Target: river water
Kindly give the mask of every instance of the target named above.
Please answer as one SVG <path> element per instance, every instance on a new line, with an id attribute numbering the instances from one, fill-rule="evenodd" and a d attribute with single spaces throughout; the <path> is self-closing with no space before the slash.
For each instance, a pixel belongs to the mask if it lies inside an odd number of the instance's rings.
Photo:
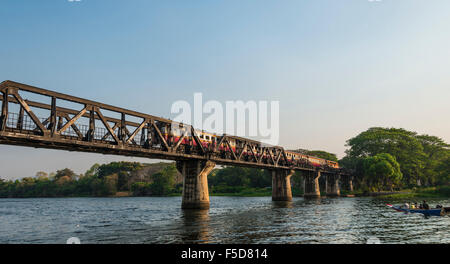
<path id="1" fill-rule="evenodd" d="M 369 240 L 384 243 L 450 243 L 450 217 L 435 217 L 425 218 L 421 215 L 397 213 L 384 205 L 387 203 L 403 203 L 404 201 L 386 200 L 375 198 L 324 198 L 316 200 L 296 198 L 290 203 L 273 203 L 270 197 L 211 197 L 211 209 L 204 211 L 181 210 L 181 197 L 159 198 L 87 198 L 47 199 L 0 199 L 0 243 L 65 243 L 70 237 L 78 237 L 82 243 L 240 243 L 248 244 L 261 243 L 365 243 Z M 439 204 L 450 206 L 450 199 L 435 199 L 427 201 L 432 205 Z"/>

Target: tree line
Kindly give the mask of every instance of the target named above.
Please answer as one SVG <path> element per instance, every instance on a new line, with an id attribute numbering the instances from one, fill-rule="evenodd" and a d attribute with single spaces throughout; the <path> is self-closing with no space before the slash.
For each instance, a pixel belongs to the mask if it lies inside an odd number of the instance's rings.
<path id="1" fill-rule="evenodd" d="M 155 164 L 143 164 L 135 162 L 114 162 L 102 165 L 95 164 L 83 174 L 78 175 L 70 169 L 66 168 L 50 174 L 43 172 L 36 173 L 35 177 L 27 177 L 20 180 L 8 181 L 0 179 L 0 198 L 59 197 L 104 197 L 113 196 L 119 193 L 125 193 L 129 196 L 155 196 L 182 195 L 182 180 L 177 176 L 178 172 L 174 163 L 158 163 L 159 167 L 153 172 L 144 172 L 145 168 L 155 166 Z M 236 167 L 224 167 L 215 169 L 208 177 L 209 190 L 213 194 L 229 194 L 246 192 L 250 194 L 258 192 L 261 196 L 271 193 L 272 176 L 268 171 L 260 169 Z"/>
<path id="2" fill-rule="evenodd" d="M 95 164 L 83 174 L 78 175 L 70 169 L 66 168 L 50 174 L 43 172 L 38 172 L 35 177 L 27 177 L 16 181 L 0 179 L 0 198 L 7 198 L 51 197 L 101 197 L 112 196 L 119 192 L 128 192 L 132 195 L 166 195 L 177 191 L 174 180 L 176 172 L 175 164 L 167 163 L 162 171 L 149 175 L 147 182 L 140 182 L 136 180 L 132 180 L 133 173 L 142 169 L 146 166 L 153 166 L 134 162 L 113 162 L 101 165 Z"/>
<path id="3" fill-rule="evenodd" d="M 421 186 L 450 185 L 450 146 L 437 136 L 422 135 L 402 129 L 374 127 L 363 132 L 347 141 L 348 149 L 344 158 L 338 161 L 340 165 L 353 173 L 355 186 L 360 191 L 372 191 L 391 190 Z M 153 196 L 180 195 L 182 191 L 182 179 L 179 174 L 174 163 L 143 164 L 136 162 L 112 162 L 108 164 L 95 164 L 83 174 L 78 175 L 68 168 L 49 174 L 40 171 L 33 177 L 28 177 L 13 181 L 0 179 L 0 198 L 17 197 L 21 198 L 34 197 L 84 197 L 97 196 L 102 197 L 115 195 L 121 192 L 134 196 Z M 237 167 L 230 167 L 216 168 L 208 177 L 209 190 L 213 194 L 254 193 L 269 195 L 271 191 L 272 177 L 269 171 L 260 169 Z M 338 160 L 335 154 L 322 151 L 296 150 L 306 154 L 319 157 L 334 161 Z M 297 172 L 291 179 L 294 194 L 301 194 L 303 190 L 301 173 Z M 154 168 L 145 172 L 145 168 Z"/>
<path id="4" fill-rule="evenodd" d="M 450 184 L 450 145 L 440 138 L 435 136 L 425 135 L 399 128 L 389 128 L 373 127 L 348 140 L 346 145 L 350 148 L 346 151 L 346 156 L 339 161 L 341 166 L 348 169 L 353 172 L 358 188 L 365 191 L 398 190 L 398 189 L 419 187 L 426 186 L 441 186 Z"/>

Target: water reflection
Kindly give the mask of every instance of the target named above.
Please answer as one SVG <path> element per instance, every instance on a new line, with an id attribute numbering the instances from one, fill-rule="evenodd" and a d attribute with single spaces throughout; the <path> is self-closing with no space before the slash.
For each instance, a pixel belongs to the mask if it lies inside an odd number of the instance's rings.
<path id="1" fill-rule="evenodd" d="M 309 204 L 320 205 L 322 201 L 323 198 L 319 197 L 304 197 L 302 201 L 305 204 Z"/>
<path id="2" fill-rule="evenodd" d="M 210 232 L 209 228 L 210 220 L 209 211 L 208 209 L 204 210 L 198 210 L 186 209 L 182 210 L 182 214 L 181 218 L 182 218 L 183 227 L 181 228 L 182 232 L 181 237 L 182 243 L 210 243 Z"/>
<path id="3" fill-rule="evenodd" d="M 293 208 L 293 202 L 291 201 L 272 201 L 272 208 Z"/>

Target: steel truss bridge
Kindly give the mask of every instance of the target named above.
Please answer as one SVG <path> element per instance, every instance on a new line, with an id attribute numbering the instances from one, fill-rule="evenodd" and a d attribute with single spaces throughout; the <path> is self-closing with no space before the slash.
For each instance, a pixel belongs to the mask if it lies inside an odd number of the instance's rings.
<path id="1" fill-rule="evenodd" d="M 11 81 L 5 81 L 0 84 L 2 106 L 0 120 L 0 144 L 12 145 L 73 151 L 109 154 L 157 159 L 175 160 L 180 171 L 184 170 L 184 174 L 201 174 L 207 162 L 220 165 L 231 165 L 267 169 L 275 171 L 292 171 L 297 170 L 315 173 L 327 173 L 331 175 L 342 175 L 343 171 L 328 167 L 316 168 L 310 164 L 303 162 L 289 162 L 284 148 L 279 146 L 267 146 L 258 141 L 227 135 L 221 135 L 217 137 L 218 143 L 211 147 L 204 147 L 196 131 L 192 126 L 175 122 L 171 120 L 64 94 Z M 189 172 L 192 166 L 183 167 L 181 162 L 195 161 L 203 164 L 196 173 Z M 180 137 L 176 141 L 170 136 L 166 139 L 161 131 L 169 131 L 176 128 Z M 189 138 L 192 148 L 180 143 Z M 236 147 L 234 151 L 231 147 L 230 140 L 235 140 Z M 253 153 L 245 156 L 244 153 Z"/>
<path id="2" fill-rule="evenodd" d="M 271 169 L 277 168 L 305 170 L 312 171 L 316 169 L 307 163 L 293 165 L 289 163 L 284 148 L 277 146 L 264 146 L 261 142 L 228 135 L 218 136 L 218 143 L 214 149 L 204 147 L 200 142 L 200 138 L 192 126 L 175 122 L 170 120 L 88 100 L 31 86 L 11 81 L 5 81 L 0 84 L 2 107 L 0 119 L 0 144 L 16 145 L 34 147 L 130 156 L 160 159 L 178 160 L 183 159 L 211 160 L 220 165 L 231 165 Z M 163 138 L 161 130 L 169 131 L 175 126 L 180 130 L 181 138 L 174 140 Z M 181 143 L 189 133 L 196 142 L 195 147 L 190 149 L 184 147 Z M 68 102 L 78 104 L 79 108 L 58 106 Z M 31 94 L 39 95 L 39 101 L 33 101 L 25 98 Z M 231 149 L 230 139 L 234 139 L 236 143 L 236 150 Z M 252 152 L 251 158 L 246 160 L 242 155 L 247 152 Z M 37 112 L 43 113 L 47 112 L 47 116 L 39 118 Z M 221 144 L 227 151 L 218 151 Z M 18 106 L 12 111 L 10 104 Z M 331 170 L 334 168 L 323 168 L 323 170 Z"/>

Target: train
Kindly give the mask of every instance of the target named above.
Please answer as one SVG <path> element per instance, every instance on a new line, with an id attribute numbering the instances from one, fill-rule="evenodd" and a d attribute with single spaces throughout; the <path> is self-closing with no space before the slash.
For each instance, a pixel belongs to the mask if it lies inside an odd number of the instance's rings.
<path id="1" fill-rule="evenodd" d="M 243 147 L 239 143 L 238 137 L 228 137 L 229 144 L 225 144 L 223 143 L 218 146 L 217 145 L 220 139 L 216 134 L 206 132 L 202 130 L 195 130 L 200 142 L 204 149 L 212 149 L 216 148 L 218 151 L 223 153 L 230 152 L 230 148 L 235 153 L 237 149 L 241 151 Z M 336 169 L 340 169 L 338 162 L 328 160 L 300 153 L 295 151 L 287 150 L 285 152 L 288 165 L 293 165 L 308 167 L 330 167 Z M 182 137 L 182 131 L 167 129 L 163 126 L 161 129 L 161 133 L 164 139 L 168 142 L 177 144 Z M 197 142 L 191 137 L 185 136 L 179 145 L 183 148 L 190 147 L 197 147 Z M 257 160 L 261 159 L 261 155 L 256 152 L 254 147 L 253 151 L 248 149 L 242 153 L 243 160 L 251 160 L 255 154 Z M 271 157 L 264 152 L 262 159 L 265 160 Z"/>

